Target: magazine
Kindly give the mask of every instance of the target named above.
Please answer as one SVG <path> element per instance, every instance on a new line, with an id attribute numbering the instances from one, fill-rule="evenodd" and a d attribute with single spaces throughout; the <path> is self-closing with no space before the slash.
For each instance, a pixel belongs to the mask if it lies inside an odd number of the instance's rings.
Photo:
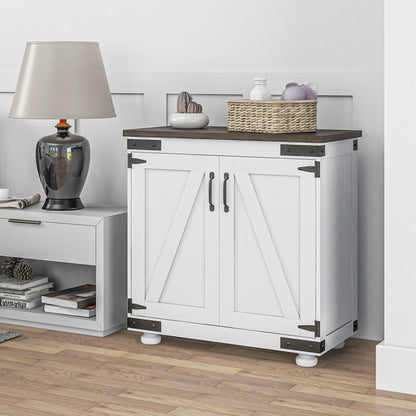
<path id="1" fill-rule="evenodd" d="M 45 306 L 44 304 L 44 311 L 50 313 L 62 314 L 76 316 L 87 317 L 91 317 L 96 315 L 96 305 L 91 305 L 84 308 L 78 309 L 74 309 L 56 306 L 46 304 Z"/>
<path id="2" fill-rule="evenodd" d="M 48 283 L 49 277 L 36 276 L 30 280 L 21 280 L 5 276 L 6 275 L 0 275 L 0 289 L 13 289 L 21 291 L 27 289 L 32 288 L 39 285 Z"/>
<path id="3" fill-rule="evenodd" d="M 25 207 L 33 205 L 39 202 L 41 198 L 40 194 L 35 194 L 25 198 L 9 198 L 8 200 L 4 201 L 0 201 L 0 208 L 13 208 L 18 209 L 20 210 L 25 208 Z"/>
<path id="4" fill-rule="evenodd" d="M 90 305 L 95 304 L 96 294 L 96 285 L 86 284 L 79 286 L 60 291 L 53 292 L 42 296 L 42 303 L 47 304 L 69 308 L 76 309 L 80 309 Z"/>
<path id="5" fill-rule="evenodd" d="M 0 288 L 0 297 L 4 296 L 4 294 L 11 294 L 20 296 L 23 295 L 28 295 L 42 291 L 46 289 L 52 288 L 54 284 L 53 282 L 48 282 L 50 283 L 41 284 L 28 289 L 20 290 L 19 288 L 15 289 L 12 289 Z"/>
<path id="6" fill-rule="evenodd" d="M 0 306 L 18 309 L 32 309 L 37 307 L 41 305 L 41 303 L 40 298 L 36 299 L 37 300 L 26 301 L 22 300 L 8 299 L 0 298 Z"/>
<path id="7" fill-rule="evenodd" d="M 49 293 L 49 289 L 47 288 L 39 291 L 31 292 L 32 293 L 18 294 L 4 293 L 0 292 L 0 298 L 7 299 L 20 300 L 27 301 L 32 300 L 38 298 L 40 299 L 41 295 L 43 295 Z"/>

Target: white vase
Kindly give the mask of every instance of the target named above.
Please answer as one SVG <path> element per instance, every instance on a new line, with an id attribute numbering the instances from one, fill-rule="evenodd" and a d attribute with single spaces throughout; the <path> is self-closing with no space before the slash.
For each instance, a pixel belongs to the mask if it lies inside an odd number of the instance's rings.
<path id="1" fill-rule="evenodd" d="M 209 119 L 207 115 L 203 113 L 173 113 L 169 118 L 169 125 L 175 128 L 190 129 L 194 129 L 203 128 L 207 126 L 209 122 Z"/>
<path id="2" fill-rule="evenodd" d="M 267 87 L 267 80 L 268 79 L 264 78 L 255 77 L 254 80 L 254 88 L 251 90 L 250 95 L 250 100 L 261 100 L 265 101 L 267 100 L 271 100 L 271 94 Z"/>

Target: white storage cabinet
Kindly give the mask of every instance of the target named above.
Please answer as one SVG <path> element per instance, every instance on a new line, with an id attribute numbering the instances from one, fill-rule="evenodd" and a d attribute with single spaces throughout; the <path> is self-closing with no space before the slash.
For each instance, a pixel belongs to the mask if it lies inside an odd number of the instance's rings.
<path id="1" fill-rule="evenodd" d="M 96 285 L 96 316 L 88 318 L 50 313 L 44 313 L 43 306 L 30 310 L 24 310 L 0 307 L 0 322 L 98 336 L 102 337 L 126 327 L 127 297 L 126 277 L 127 273 L 127 213 L 125 208 L 102 206 L 88 206 L 84 209 L 76 211 L 48 211 L 41 209 L 42 203 L 21 210 L 9 209 L 0 209 L 0 264 L 5 256 L 23 257 L 33 268 L 37 274 L 50 277 L 54 281 L 56 291 L 88 283 Z"/>
<path id="2" fill-rule="evenodd" d="M 343 343 L 358 328 L 357 305 L 357 154 L 359 131 L 319 131 L 313 134 L 293 135 L 228 134 L 224 129 L 212 128 L 192 132 L 156 128 L 124 131 L 128 138 L 129 292 L 128 329 L 144 332 L 142 342 L 152 344 L 160 343 L 160 335 L 168 335 L 294 352 L 298 352 L 297 363 L 303 366 L 316 366 L 318 356 Z"/>

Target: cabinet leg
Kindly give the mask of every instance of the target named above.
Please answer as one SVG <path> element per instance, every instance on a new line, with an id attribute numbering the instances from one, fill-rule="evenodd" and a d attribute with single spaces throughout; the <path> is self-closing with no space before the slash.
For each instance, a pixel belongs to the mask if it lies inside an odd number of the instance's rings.
<path id="1" fill-rule="evenodd" d="M 341 349 L 345 347 L 345 342 L 342 342 L 340 343 L 334 347 L 332 348 L 335 349 Z"/>
<path id="2" fill-rule="evenodd" d="M 142 333 L 141 340 L 142 344 L 149 345 L 156 345 L 160 343 L 161 341 L 161 335 L 157 334 L 144 333 L 143 335 Z"/>
<path id="3" fill-rule="evenodd" d="M 296 364 L 301 367 L 314 367 L 316 366 L 318 362 L 318 358 L 316 356 L 303 354 L 298 354 L 296 357 Z"/>

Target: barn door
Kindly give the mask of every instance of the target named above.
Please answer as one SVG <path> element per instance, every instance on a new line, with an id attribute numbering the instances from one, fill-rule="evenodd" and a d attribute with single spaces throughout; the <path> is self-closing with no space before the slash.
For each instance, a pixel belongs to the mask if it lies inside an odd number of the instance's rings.
<path id="1" fill-rule="evenodd" d="M 314 161 L 259 158 L 220 157 L 220 173 L 225 199 L 221 200 L 220 233 L 221 250 L 220 255 L 220 324 L 226 326 L 277 333 L 313 337 L 313 333 L 298 329 L 300 324 L 313 325 L 315 320 L 315 191 L 316 180 L 314 173 L 297 169 L 306 165 L 314 166 Z"/>
<path id="2" fill-rule="evenodd" d="M 133 164 L 131 187 L 132 235 L 132 302 L 147 307 L 137 312 L 143 316 L 193 322 L 218 324 L 219 318 L 218 292 L 219 280 L 219 213 L 218 180 L 219 158 L 215 156 L 203 156 L 138 153 L 134 152 L 132 157 L 143 159 L 146 163 Z"/>

